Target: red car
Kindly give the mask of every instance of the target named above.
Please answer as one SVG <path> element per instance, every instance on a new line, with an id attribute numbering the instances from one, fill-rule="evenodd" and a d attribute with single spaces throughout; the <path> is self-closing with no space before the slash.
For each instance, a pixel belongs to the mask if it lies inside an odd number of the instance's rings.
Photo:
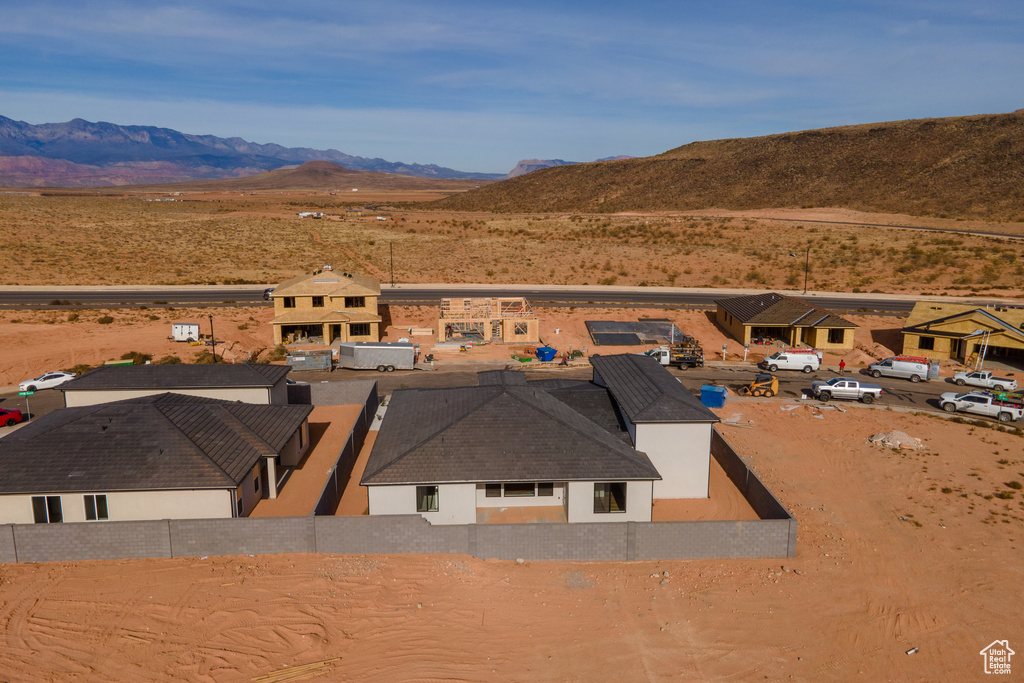
<path id="1" fill-rule="evenodd" d="M 10 427 L 22 421 L 23 419 L 22 411 L 15 409 L 8 409 L 0 408 L 0 424 Z"/>

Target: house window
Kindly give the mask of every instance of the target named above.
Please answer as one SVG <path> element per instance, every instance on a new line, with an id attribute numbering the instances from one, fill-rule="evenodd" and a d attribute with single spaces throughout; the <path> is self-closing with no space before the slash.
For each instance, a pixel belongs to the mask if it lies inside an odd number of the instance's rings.
<path id="1" fill-rule="evenodd" d="M 258 494 L 261 490 L 260 473 L 260 467 L 258 463 L 253 470 L 254 492 Z"/>
<path id="2" fill-rule="evenodd" d="M 838 329 L 829 329 L 827 340 L 829 344 L 842 344 L 845 340 L 845 329 L 840 328 Z"/>
<path id="3" fill-rule="evenodd" d="M 533 497 L 535 494 L 535 483 L 506 483 L 504 486 L 504 497 Z"/>
<path id="4" fill-rule="evenodd" d="M 365 308 L 365 297 L 345 297 L 345 309 L 356 308 Z"/>
<path id="5" fill-rule="evenodd" d="M 86 521 L 101 521 L 108 520 L 107 500 L 106 495 L 94 495 L 90 494 L 84 496 L 85 514 Z"/>
<path id="6" fill-rule="evenodd" d="M 920 336 L 918 342 L 918 348 L 922 350 L 934 350 L 934 346 L 935 338 L 928 336 Z"/>
<path id="7" fill-rule="evenodd" d="M 283 297 L 283 308 L 295 308 L 295 297 Z"/>
<path id="8" fill-rule="evenodd" d="M 349 325 L 349 332 L 350 336 L 370 336 L 370 323 L 354 323 Z"/>
<path id="9" fill-rule="evenodd" d="M 554 495 L 554 484 L 550 482 L 545 483 L 538 483 L 537 488 L 537 495 L 540 497 L 550 497 Z"/>
<path id="10" fill-rule="evenodd" d="M 60 523 L 63 521 L 61 500 L 61 496 L 32 496 L 32 503 L 35 523 Z"/>
<path id="11" fill-rule="evenodd" d="M 324 296 L 312 296 L 312 307 L 324 307 Z"/>
<path id="12" fill-rule="evenodd" d="M 594 514 L 607 513 L 621 513 L 626 511 L 626 482 L 617 482 L 615 483 L 598 483 L 594 485 Z"/>
<path id="13" fill-rule="evenodd" d="M 417 512 L 437 512 L 439 508 L 438 505 L 438 486 L 416 486 Z"/>
<path id="14" fill-rule="evenodd" d="M 502 484 L 485 484 L 485 497 L 491 498 L 492 497 L 501 497 L 502 491 Z"/>
<path id="15" fill-rule="evenodd" d="M 524 335 L 528 334 L 528 324 L 524 322 L 518 322 L 514 324 L 514 335 Z"/>

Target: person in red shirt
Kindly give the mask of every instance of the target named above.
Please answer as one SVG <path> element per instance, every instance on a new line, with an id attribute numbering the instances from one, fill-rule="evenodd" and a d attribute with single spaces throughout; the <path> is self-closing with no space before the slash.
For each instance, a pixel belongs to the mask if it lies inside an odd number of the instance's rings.
<path id="1" fill-rule="evenodd" d="M 845 360 L 841 359 L 839 365 L 839 374 L 842 375 L 844 374 L 846 365 Z"/>

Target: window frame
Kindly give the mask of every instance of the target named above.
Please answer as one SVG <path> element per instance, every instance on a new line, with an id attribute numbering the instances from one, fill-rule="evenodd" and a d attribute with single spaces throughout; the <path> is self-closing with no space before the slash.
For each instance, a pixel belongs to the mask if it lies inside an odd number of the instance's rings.
<path id="1" fill-rule="evenodd" d="M 502 495 L 502 484 L 498 483 L 490 483 L 485 485 L 485 498 L 500 498 Z"/>
<path id="2" fill-rule="evenodd" d="M 109 521 L 109 509 L 106 494 L 87 494 L 83 496 L 83 501 L 85 509 L 85 517 L 86 521 Z"/>
<path id="3" fill-rule="evenodd" d="M 314 308 L 321 308 L 325 306 L 325 296 L 311 296 L 311 306 Z"/>
<path id="4" fill-rule="evenodd" d="M 347 296 L 346 295 L 344 309 L 366 308 L 365 296 L 355 296 L 351 297 Z"/>
<path id="5" fill-rule="evenodd" d="M 845 342 L 845 328 L 829 328 L 827 335 L 827 343 L 832 344 L 841 344 Z"/>
<path id="6" fill-rule="evenodd" d="M 594 514 L 624 514 L 627 510 L 627 482 L 600 482 L 594 484 Z M 614 501 L 617 509 L 612 509 Z"/>
<path id="7" fill-rule="evenodd" d="M 295 308 L 295 296 L 287 296 L 281 298 L 283 308 Z"/>
<path id="8" fill-rule="evenodd" d="M 514 482 L 512 483 L 505 483 L 503 493 L 504 497 L 513 498 L 528 498 L 536 496 L 536 484 L 533 482 Z"/>
<path id="9" fill-rule="evenodd" d="M 38 524 L 43 523 L 63 523 L 63 513 L 61 495 L 42 495 L 31 497 L 34 519 L 34 523 Z M 56 507 L 57 519 L 53 519 L 53 509 L 54 503 Z M 40 512 L 43 513 L 44 519 L 40 519 Z M 41 501 L 42 507 L 38 506 Z"/>
<path id="10" fill-rule="evenodd" d="M 416 504 L 417 512 L 421 513 L 428 512 L 439 512 L 439 486 L 435 485 L 424 485 L 422 486 L 416 486 Z M 432 504 L 429 500 L 432 499 Z"/>
<path id="11" fill-rule="evenodd" d="M 554 482 L 539 482 L 537 485 L 537 497 L 554 497 Z"/>
<path id="12" fill-rule="evenodd" d="M 922 336 L 924 335 L 918 337 L 918 349 L 923 350 L 935 351 L 935 336 Z"/>
<path id="13" fill-rule="evenodd" d="M 372 332 L 370 325 L 370 323 L 349 323 L 349 336 L 369 336 Z"/>

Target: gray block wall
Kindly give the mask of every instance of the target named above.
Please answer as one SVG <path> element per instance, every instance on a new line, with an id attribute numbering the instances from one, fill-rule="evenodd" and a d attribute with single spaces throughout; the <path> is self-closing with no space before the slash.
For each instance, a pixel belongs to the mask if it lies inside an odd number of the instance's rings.
<path id="1" fill-rule="evenodd" d="M 17 561 L 24 562 L 34 562 L 150 558 L 172 557 L 167 521 L 134 521 L 91 523 L 15 525 L 9 527 L 13 532 Z"/>
<path id="2" fill-rule="evenodd" d="M 413 553 L 467 554 L 486 559 L 572 560 L 576 561 L 779 557 L 796 556 L 797 522 L 718 433 L 713 431 L 711 452 L 762 519 L 749 521 L 638 522 L 618 523 L 471 525 L 433 526 L 418 515 L 339 517 L 330 516 L 14 525 L 0 525 L 0 562 L 34 562 L 103 559 L 289 553 L 382 554 Z M 332 480 L 334 489 L 351 468 L 357 434 L 360 448 L 367 432 L 357 424 L 341 454 Z M 375 381 L 367 398 L 375 411 Z"/>
<path id="3" fill-rule="evenodd" d="M 13 563 L 17 561 L 14 539 L 14 530 L 13 525 L 0 526 L 0 563 Z"/>
<path id="4" fill-rule="evenodd" d="M 300 553 L 317 553 L 312 517 L 283 517 L 279 518 L 257 518 L 174 520 L 169 521 L 171 551 L 175 557 L 250 554 Z"/>
<path id="5" fill-rule="evenodd" d="M 469 553 L 481 558 L 514 559 L 519 557 L 535 560 L 629 560 L 627 549 L 628 523 L 538 524 L 475 525 L 475 549 Z"/>
<path id="6" fill-rule="evenodd" d="M 388 515 L 373 517 L 315 517 L 318 553 L 354 554 L 403 553 L 444 553 L 469 554 L 469 525 L 433 526 L 419 515 Z"/>

